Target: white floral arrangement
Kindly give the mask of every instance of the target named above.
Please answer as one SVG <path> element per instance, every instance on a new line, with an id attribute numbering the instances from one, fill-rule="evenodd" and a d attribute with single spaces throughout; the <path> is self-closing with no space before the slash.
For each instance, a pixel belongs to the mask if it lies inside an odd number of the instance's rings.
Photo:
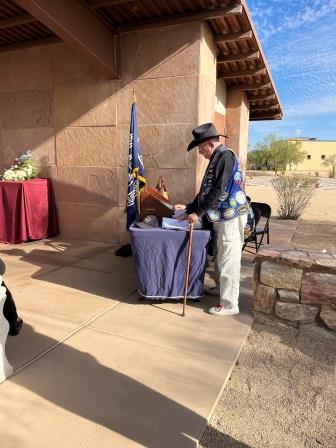
<path id="1" fill-rule="evenodd" d="M 19 181 L 32 179 L 37 177 L 38 174 L 37 161 L 33 153 L 29 150 L 28 150 L 19 157 L 15 159 L 13 164 L 10 169 L 5 170 L 2 176 L 3 180 L 12 181 Z"/>

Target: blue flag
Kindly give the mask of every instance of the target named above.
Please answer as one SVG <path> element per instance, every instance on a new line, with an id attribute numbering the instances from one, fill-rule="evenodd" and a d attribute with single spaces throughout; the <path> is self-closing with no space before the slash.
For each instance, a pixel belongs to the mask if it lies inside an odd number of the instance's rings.
<path id="1" fill-rule="evenodd" d="M 129 144 L 128 173 L 128 185 L 127 208 L 127 231 L 136 219 L 138 212 L 138 206 L 137 202 L 139 193 L 145 186 L 147 182 L 144 176 L 144 168 L 143 161 L 138 133 L 137 116 L 137 109 L 135 97 L 132 104 L 130 129 Z"/>

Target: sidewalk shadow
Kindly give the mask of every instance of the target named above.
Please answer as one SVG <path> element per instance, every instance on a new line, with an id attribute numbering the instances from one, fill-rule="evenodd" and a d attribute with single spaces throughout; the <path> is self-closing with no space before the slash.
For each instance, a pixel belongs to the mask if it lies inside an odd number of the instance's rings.
<path id="1" fill-rule="evenodd" d="M 167 397 L 121 373 L 99 363 L 96 358 L 89 353 L 77 350 L 64 343 L 42 358 L 8 380 L 33 392 L 56 405 L 64 409 L 107 428 L 149 448 L 169 446 L 169 440 L 160 440 L 164 432 L 171 423 L 175 430 L 171 437 L 175 442 L 176 447 L 190 447 L 194 446 L 189 437 L 197 437 L 197 429 L 206 423 L 203 418 L 197 414 Z M 58 342 L 42 334 L 35 333 L 31 326 L 25 325 L 26 337 L 34 341 L 44 339 L 43 344 L 51 346 Z M 55 428 L 48 428 L 49 439 L 54 431 L 62 431 L 55 420 Z M 20 425 L 20 412 L 16 418 Z"/>
<path id="2" fill-rule="evenodd" d="M 195 447 L 195 441 L 206 424 L 206 420 L 198 414 L 164 395 L 120 372 L 99 363 L 97 359 L 88 352 L 81 351 L 72 347 L 65 342 L 59 345 L 47 354 L 7 380 L 36 394 L 57 406 L 106 428 L 148 448 Z M 48 425 L 48 418 L 39 419 L 37 415 L 36 427 L 31 428 L 31 432 L 39 431 L 39 444 L 44 437 L 58 440 L 64 423 L 59 417 L 54 419 L 53 425 L 43 428 L 43 424 Z M 19 409 L 26 406 L 25 395 L 19 390 L 20 397 L 15 400 L 15 422 L 2 437 L 2 444 L 14 436 L 19 439 L 23 437 L 18 430 L 26 419 Z M 25 324 L 25 337 L 35 344 L 52 347 L 57 341 L 42 334 L 36 333 L 32 326 Z M 6 403 L 6 409 L 11 412 L 11 403 Z M 19 445 L 24 447 L 24 440 L 18 440 Z M 91 339 L 87 346 L 95 346 Z M 113 350 L 109 357 L 114 358 Z M 118 365 L 117 353 L 115 363 Z M 71 428 L 71 420 L 67 427 Z M 146 368 L 146 360 L 143 367 Z M 16 341 L 20 343 L 19 337 Z"/>
<path id="3" fill-rule="evenodd" d="M 251 448 L 250 445 L 244 444 L 246 443 L 241 442 L 226 434 L 222 433 L 218 431 L 213 427 L 209 426 L 205 431 L 200 443 L 199 447 L 202 448 Z"/>

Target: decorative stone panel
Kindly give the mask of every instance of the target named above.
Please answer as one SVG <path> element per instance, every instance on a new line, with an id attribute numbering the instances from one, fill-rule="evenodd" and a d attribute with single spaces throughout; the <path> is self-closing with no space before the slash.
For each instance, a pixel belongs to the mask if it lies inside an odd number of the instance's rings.
<path id="1" fill-rule="evenodd" d="M 301 324 L 313 326 L 320 325 L 321 321 L 330 329 L 336 331 L 336 268 L 335 264 L 336 254 L 293 250 L 282 248 L 270 247 L 261 251 L 256 255 L 253 276 L 254 312 L 268 315 L 273 314 L 288 324 L 301 328 Z M 320 321 L 315 319 L 319 313 Z"/>
<path id="2" fill-rule="evenodd" d="M 53 93 L 51 89 L 40 89 L 38 90 L 25 90 L 13 92 L 0 93 L 0 120 L 2 128 L 9 129 L 18 129 L 48 127 L 53 126 L 54 118 Z"/>
<path id="3" fill-rule="evenodd" d="M 273 263 L 273 262 L 266 261 L 262 263 L 260 275 L 260 279 L 261 283 L 274 288 L 278 288 L 299 291 L 301 284 L 302 273 L 302 269 L 299 269 L 280 264 Z"/>
<path id="4" fill-rule="evenodd" d="M 298 292 L 281 289 L 279 289 L 278 292 L 279 300 L 286 302 L 290 302 L 297 303 L 299 302 L 299 294 Z"/>
<path id="5" fill-rule="evenodd" d="M 336 304 L 336 275 L 325 273 L 309 272 L 304 274 L 303 279 L 301 293 L 301 303 L 316 303 L 321 304 L 321 303 L 329 305 Z"/>
<path id="6" fill-rule="evenodd" d="M 292 321 L 296 321 L 304 323 L 310 323 L 314 321 L 319 311 L 319 308 L 315 306 L 297 304 L 291 303 L 281 302 L 277 302 L 275 306 L 275 313 L 277 317 L 287 320 Z"/>
<path id="7" fill-rule="evenodd" d="M 76 167 L 80 166 L 87 167 L 117 167 L 116 127 L 68 127 L 57 133 L 56 140 L 56 153 L 58 166 L 71 166 Z"/>
<path id="8" fill-rule="evenodd" d="M 320 315 L 320 317 L 327 327 L 331 329 L 336 331 L 336 306 L 330 306 L 322 305 Z"/>
<path id="9" fill-rule="evenodd" d="M 274 288 L 272 288 L 262 285 L 258 285 L 256 289 L 254 303 L 254 309 L 255 311 L 259 311 L 268 314 L 272 314 L 273 312 L 275 302 L 276 298 L 276 293 Z"/>

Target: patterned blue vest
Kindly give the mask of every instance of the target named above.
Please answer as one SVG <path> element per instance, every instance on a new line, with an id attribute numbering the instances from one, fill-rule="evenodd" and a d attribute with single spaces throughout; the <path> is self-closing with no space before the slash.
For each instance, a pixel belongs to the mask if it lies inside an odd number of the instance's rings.
<path id="1" fill-rule="evenodd" d="M 239 161 L 235 155 L 235 162 L 232 174 L 227 185 L 225 193 L 220 197 L 216 205 L 206 213 L 208 219 L 213 222 L 219 222 L 233 219 L 248 212 L 248 202 L 245 193 L 242 188 L 243 176 L 240 170 Z M 202 205 L 211 188 L 214 181 L 215 168 L 218 161 L 224 151 L 231 150 L 226 147 L 218 148 L 208 166 L 205 174 L 203 178 L 198 199 L 199 205 L 202 209 Z"/>

